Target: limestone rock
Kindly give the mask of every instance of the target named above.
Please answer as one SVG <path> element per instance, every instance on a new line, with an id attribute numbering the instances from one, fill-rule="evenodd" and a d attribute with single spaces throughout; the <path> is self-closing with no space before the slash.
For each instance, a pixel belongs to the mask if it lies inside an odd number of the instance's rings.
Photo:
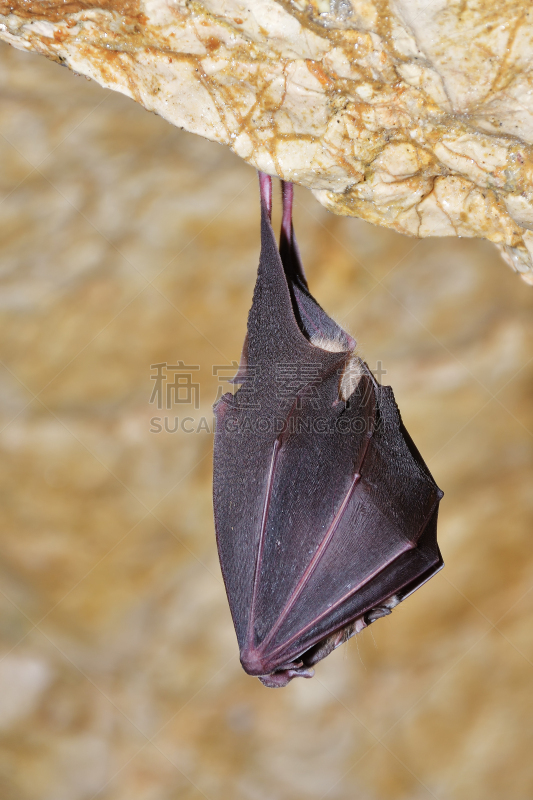
<path id="1" fill-rule="evenodd" d="M 0 0 L 0 37 L 18 48 L 37 51 L 106 86 L 129 96 L 177 126 L 230 146 L 237 155 L 264 171 L 311 188 L 322 203 L 333 213 L 358 216 L 409 235 L 485 237 L 497 244 L 505 260 L 529 283 L 533 283 L 533 74 L 530 56 L 533 45 L 533 8 L 528 0 L 434 0 L 252 0 L 68 0 Z"/>

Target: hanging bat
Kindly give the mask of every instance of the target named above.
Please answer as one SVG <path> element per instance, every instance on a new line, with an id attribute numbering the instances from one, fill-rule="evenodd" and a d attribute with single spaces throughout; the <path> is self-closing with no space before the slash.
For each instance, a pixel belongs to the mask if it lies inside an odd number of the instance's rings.
<path id="1" fill-rule="evenodd" d="M 313 677 L 312 666 L 372 622 L 387 614 L 444 566 L 436 540 L 438 505 L 443 495 L 403 425 L 391 388 L 378 384 L 367 365 L 355 353 L 356 342 L 325 313 L 309 292 L 292 227 L 292 184 L 283 183 L 283 214 L 279 250 L 271 227 L 272 179 L 260 173 L 261 219 L 261 256 L 240 366 L 233 382 L 241 386 L 235 394 L 227 393 L 215 404 L 216 427 L 214 457 L 214 508 L 219 556 L 244 670 L 269 687 L 282 687 L 295 677 Z"/>

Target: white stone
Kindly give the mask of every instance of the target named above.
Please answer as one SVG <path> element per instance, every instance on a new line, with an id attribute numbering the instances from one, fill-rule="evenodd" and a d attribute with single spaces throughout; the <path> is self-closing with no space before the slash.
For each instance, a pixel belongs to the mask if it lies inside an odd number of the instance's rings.
<path id="1" fill-rule="evenodd" d="M 236 154 L 260 169 L 311 188 L 322 203 L 334 213 L 355 215 L 413 236 L 482 236 L 498 244 L 505 260 L 528 281 L 533 283 L 533 251 L 530 233 L 533 228 L 533 72 L 530 68 L 533 45 L 533 9 L 523 0 L 510 0 L 504 4 L 416 0 L 253 0 L 206 0 L 193 4 L 181 0 L 115 0 L 115 7 L 69 3 L 65 13 L 51 3 L 32 4 L 30 12 L 24 0 L 0 0 L 0 38 L 21 49 L 34 50 L 135 99 L 173 124 L 231 147 Z"/>

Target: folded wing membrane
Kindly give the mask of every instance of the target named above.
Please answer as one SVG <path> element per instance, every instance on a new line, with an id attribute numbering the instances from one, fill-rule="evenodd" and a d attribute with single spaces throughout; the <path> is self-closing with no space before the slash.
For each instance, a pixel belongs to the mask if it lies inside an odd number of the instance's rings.
<path id="1" fill-rule="evenodd" d="M 380 386 L 365 363 L 355 355 L 355 341 L 328 316 L 309 293 L 292 228 L 292 185 L 283 184 L 283 223 L 279 249 L 270 222 L 271 179 L 260 174 L 262 222 L 260 262 L 241 365 L 234 380 L 241 386 L 234 395 L 226 394 L 215 405 L 214 504 L 219 555 L 244 669 L 270 687 L 284 686 L 295 677 L 312 677 L 311 667 L 354 634 L 390 611 L 443 566 L 436 538 L 438 505 L 442 494 L 405 429 L 390 388 Z"/>

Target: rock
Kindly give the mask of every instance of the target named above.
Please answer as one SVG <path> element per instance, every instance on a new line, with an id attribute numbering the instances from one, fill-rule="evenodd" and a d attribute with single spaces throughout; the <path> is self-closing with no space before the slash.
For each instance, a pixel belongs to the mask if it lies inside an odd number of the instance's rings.
<path id="1" fill-rule="evenodd" d="M 457 2 L 414 0 L 256 0 L 251 4 L 240 0 L 71 0 L 65 4 L 55 0 L 0 0 L 0 37 L 17 48 L 37 51 L 112 89 L 122 92 L 177 126 L 226 145 L 255 167 L 311 188 L 321 203 L 334 213 L 357 216 L 408 235 L 484 237 L 496 243 L 507 263 L 533 285 L 533 185 L 533 78 L 529 68 L 533 37 L 533 10 L 527 0 L 486 3 L 476 0 Z"/>

